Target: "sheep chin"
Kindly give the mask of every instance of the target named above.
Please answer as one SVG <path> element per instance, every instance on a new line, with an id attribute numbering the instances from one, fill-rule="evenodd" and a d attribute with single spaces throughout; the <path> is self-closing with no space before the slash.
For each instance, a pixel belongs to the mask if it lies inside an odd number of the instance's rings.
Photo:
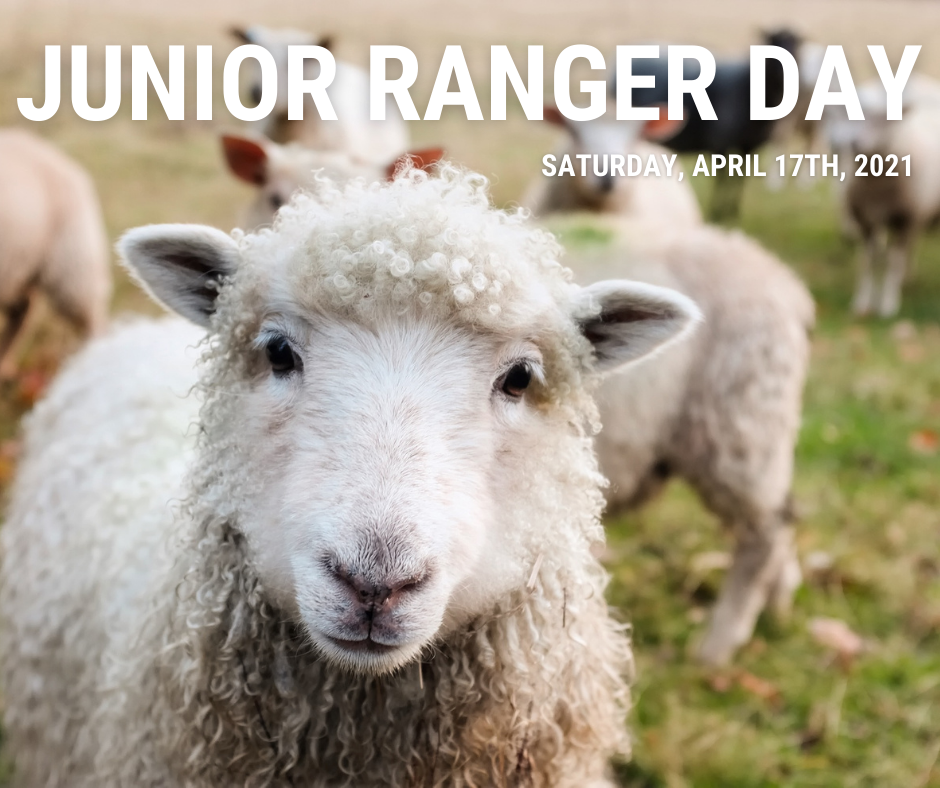
<path id="1" fill-rule="evenodd" d="M 414 641 L 398 646 L 389 647 L 376 644 L 370 647 L 351 648 L 340 645 L 341 641 L 317 631 L 312 631 L 310 635 L 316 649 L 325 660 L 337 667 L 349 672 L 377 676 L 389 674 L 417 659 L 426 644 L 422 641 Z"/>

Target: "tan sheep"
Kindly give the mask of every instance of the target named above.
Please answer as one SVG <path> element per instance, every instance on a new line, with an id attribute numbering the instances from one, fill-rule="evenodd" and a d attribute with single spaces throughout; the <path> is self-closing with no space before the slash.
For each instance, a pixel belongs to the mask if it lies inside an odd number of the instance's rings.
<path id="1" fill-rule="evenodd" d="M 806 288 L 785 265 L 742 233 L 704 226 L 672 234 L 650 232 L 644 244 L 635 239 L 567 260 L 581 281 L 613 276 L 670 287 L 693 299 L 703 311 L 704 325 L 690 341 L 667 348 L 651 360 L 607 378 L 597 394 L 603 428 L 596 441 L 601 469 L 611 482 L 607 494 L 609 511 L 640 506 L 671 477 L 684 478 L 733 535 L 736 543 L 732 563 L 698 656 L 710 664 L 726 663 L 750 638 L 758 615 L 767 605 L 780 615 L 788 612 L 801 575 L 793 540 L 790 492 L 809 351 L 808 331 L 814 320 L 814 303 Z"/>
<path id="2" fill-rule="evenodd" d="M 0 338 L 0 376 L 9 377 L 15 375 L 17 350 L 33 292 L 38 290 L 45 294 L 57 310 L 87 336 L 100 333 L 105 327 L 111 291 L 111 279 L 107 240 L 95 187 L 90 177 L 81 167 L 50 144 L 31 133 L 16 129 L 0 129 L 0 305 L 6 317 L 6 324 Z"/>

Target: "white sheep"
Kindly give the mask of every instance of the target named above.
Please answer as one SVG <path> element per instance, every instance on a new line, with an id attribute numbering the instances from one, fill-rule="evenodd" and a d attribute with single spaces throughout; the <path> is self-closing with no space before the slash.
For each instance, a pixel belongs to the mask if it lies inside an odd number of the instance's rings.
<path id="1" fill-rule="evenodd" d="M 705 226 L 674 233 L 650 233 L 645 244 L 616 240 L 607 248 L 573 254 L 568 262 L 583 281 L 597 275 L 625 277 L 678 290 L 695 301 L 704 313 L 704 324 L 691 341 L 672 346 L 649 361 L 607 378 L 597 394 L 603 428 L 596 441 L 601 470 L 611 480 L 607 495 L 611 512 L 641 505 L 671 477 L 684 478 L 733 535 L 736 544 L 732 564 L 698 653 L 703 662 L 725 664 L 751 636 L 758 616 L 765 606 L 784 616 L 802 577 L 793 540 L 790 497 L 795 449 L 800 424 L 802 393 L 809 359 L 808 331 L 814 320 L 814 304 L 806 288 L 786 266 L 741 233 Z"/>
<path id="2" fill-rule="evenodd" d="M 860 239 L 857 282 L 852 307 L 857 315 L 866 315 L 874 311 L 883 317 L 895 316 L 900 308 L 903 283 L 919 236 L 940 218 L 940 84 L 926 77 L 913 75 L 904 91 L 903 120 L 887 121 L 887 97 L 880 81 L 865 84 L 857 91 L 866 120 L 852 121 L 847 119 L 843 108 L 833 108 L 827 117 L 827 130 L 833 149 L 839 154 L 846 177 L 838 190 L 843 221 Z M 885 272 L 880 289 L 876 283 L 875 266 L 887 246 Z M 868 159 L 860 174 L 860 163 L 855 157 L 861 154 Z M 906 174 L 905 156 L 910 156 L 910 176 Z"/>
<path id="3" fill-rule="evenodd" d="M 301 786 L 608 785 L 608 759 L 627 748 L 629 642 L 604 602 L 605 573 L 591 551 L 602 538 L 600 481 L 592 446 L 596 412 L 590 390 L 599 376 L 689 333 L 699 314 L 690 300 L 666 289 L 618 280 L 575 287 L 550 235 L 490 206 L 484 177 L 443 166 L 437 178 L 416 171 L 384 184 L 354 182 L 294 198 L 271 229 L 248 235 L 180 224 L 132 230 L 120 243 L 123 258 L 153 296 L 201 328 L 175 321 L 139 322 L 92 344 L 69 366 L 31 416 L 8 520 L 0 533 L 3 554 L 0 593 L 6 734 L 22 786 Z M 198 373 L 186 351 L 208 332 Z"/>
<path id="4" fill-rule="evenodd" d="M 6 324 L 0 336 L 0 377 L 15 376 L 18 347 L 34 290 L 41 291 L 58 311 L 86 335 L 99 334 L 106 325 L 111 289 L 111 279 L 106 234 L 93 181 L 82 168 L 50 144 L 27 131 L 3 128 L 0 132 L 0 276 L 0 308 L 5 313 Z"/>
<path id="5" fill-rule="evenodd" d="M 605 116 L 593 121 L 580 122 L 568 120 L 555 107 L 544 107 L 545 121 L 563 127 L 568 135 L 556 158 L 559 162 L 566 153 L 574 164 L 574 175 L 540 176 L 530 187 L 522 203 L 538 217 L 558 212 L 589 211 L 611 215 L 645 229 L 653 225 L 667 225 L 671 227 L 687 227 L 701 224 L 702 218 L 698 201 L 688 181 L 679 179 L 681 166 L 676 159 L 671 176 L 667 178 L 664 159 L 675 159 L 675 155 L 646 140 L 672 134 L 682 121 L 616 121 Z M 612 171 L 610 155 L 625 157 L 630 154 L 640 155 L 644 168 L 650 156 L 655 156 L 662 175 L 615 175 Z M 598 169 L 606 171 L 604 175 L 595 175 L 594 158 L 588 158 L 584 176 L 577 155 L 598 156 Z"/>
<path id="6" fill-rule="evenodd" d="M 279 143 L 297 142 L 309 148 L 344 152 L 363 163 L 383 166 L 409 148 L 408 128 L 395 101 L 388 97 L 385 120 L 370 120 L 369 77 L 365 69 L 337 59 L 334 79 L 326 91 L 337 117 L 336 121 L 321 119 L 310 95 L 304 97 L 303 120 L 289 120 L 287 91 L 288 69 L 288 47 L 292 45 L 318 45 L 330 50 L 333 42 L 330 38 L 319 39 L 308 32 L 292 29 L 273 29 L 261 26 L 253 26 L 246 29 L 233 29 L 231 33 L 244 43 L 262 46 L 272 54 L 277 68 L 278 90 L 273 111 L 259 124 L 262 134 Z M 251 77 L 249 91 L 256 102 L 261 98 L 261 69 L 256 67 Z M 320 73 L 317 61 L 310 59 L 305 62 L 305 79 L 314 79 Z"/>
<path id="7" fill-rule="evenodd" d="M 443 156 L 443 148 L 428 148 L 407 152 L 381 165 L 364 163 L 343 152 L 314 150 L 295 144 L 281 145 L 262 138 L 256 139 L 224 134 L 221 138 L 224 156 L 229 169 L 237 178 L 258 188 L 258 195 L 246 212 L 242 226 L 248 229 L 257 229 L 272 222 L 278 209 L 289 201 L 292 195 L 300 189 L 315 189 L 319 182 L 337 183 L 354 178 L 361 178 L 373 182 L 391 178 L 406 161 L 416 168 L 428 170 Z"/>

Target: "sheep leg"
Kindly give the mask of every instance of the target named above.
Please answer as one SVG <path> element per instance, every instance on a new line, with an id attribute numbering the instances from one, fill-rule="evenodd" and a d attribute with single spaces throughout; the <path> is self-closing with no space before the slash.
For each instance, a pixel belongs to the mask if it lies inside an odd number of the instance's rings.
<path id="1" fill-rule="evenodd" d="M 786 528 L 778 531 L 777 539 L 782 543 L 779 548 L 785 555 L 780 571 L 769 592 L 768 607 L 778 619 L 784 620 L 788 618 L 792 611 L 794 594 L 802 582 L 802 573 L 796 549 L 794 538 L 794 532 L 792 528 Z"/>
<path id="2" fill-rule="evenodd" d="M 18 370 L 17 357 L 23 334 L 22 330 L 32 302 L 28 295 L 6 310 L 6 324 L 0 338 L 0 379 L 7 380 L 15 378 Z"/>
<path id="3" fill-rule="evenodd" d="M 739 215 L 742 192 L 745 180 L 736 176 L 731 176 L 724 168 L 717 171 L 711 203 L 710 219 L 716 222 L 735 218 Z"/>
<path id="4" fill-rule="evenodd" d="M 872 311 L 875 294 L 874 267 L 879 251 L 881 235 L 867 228 L 863 232 L 863 239 L 858 251 L 857 264 L 857 279 L 855 293 L 853 299 L 852 308 L 855 315 L 860 316 L 868 315 Z"/>
<path id="5" fill-rule="evenodd" d="M 902 287 L 912 250 L 914 233 L 907 228 L 896 236 L 889 245 L 887 253 L 887 264 L 878 311 L 881 317 L 894 317 L 900 309 Z"/>
<path id="6" fill-rule="evenodd" d="M 748 642 L 751 637 L 759 615 L 766 605 L 772 589 L 779 579 L 787 558 L 787 542 L 778 537 L 779 529 L 757 528 L 746 528 L 741 534 L 735 549 L 732 565 L 723 585 L 706 636 L 699 649 L 699 658 L 709 665 L 723 665 L 729 662 L 738 648 Z"/>

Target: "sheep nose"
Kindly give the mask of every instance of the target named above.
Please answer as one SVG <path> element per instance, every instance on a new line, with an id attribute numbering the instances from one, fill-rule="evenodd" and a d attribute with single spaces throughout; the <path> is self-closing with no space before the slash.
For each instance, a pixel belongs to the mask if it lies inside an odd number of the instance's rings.
<path id="1" fill-rule="evenodd" d="M 252 85 L 249 91 L 250 98 L 252 102 L 256 105 L 261 104 L 262 94 L 262 90 L 260 85 Z"/>
<path id="2" fill-rule="evenodd" d="M 425 579 L 424 575 L 413 576 L 402 579 L 397 578 L 393 579 L 389 578 L 378 582 L 368 578 L 363 573 L 340 566 L 332 566 L 331 571 L 335 578 L 348 589 L 352 597 L 362 606 L 366 608 L 378 609 L 390 603 L 393 604 L 401 594 L 418 588 Z"/>
<path id="3" fill-rule="evenodd" d="M 600 177 L 600 181 L 599 186 L 601 192 L 606 194 L 613 190 L 614 186 L 614 180 L 612 175 L 606 175 Z"/>

